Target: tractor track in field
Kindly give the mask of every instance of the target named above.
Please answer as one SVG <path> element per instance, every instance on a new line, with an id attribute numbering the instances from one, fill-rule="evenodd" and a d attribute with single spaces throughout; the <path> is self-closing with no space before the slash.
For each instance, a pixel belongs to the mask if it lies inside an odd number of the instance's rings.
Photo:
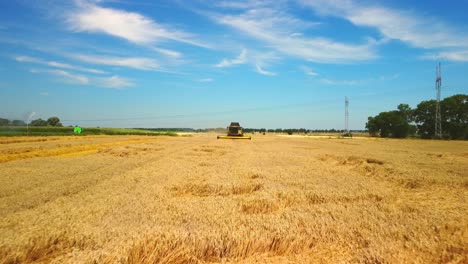
<path id="1" fill-rule="evenodd" d="M 9 197 L 18 196 L 18 192 L 3 192 L 0 196 L 0 216 L 19 211 L 24 209 L 31 210 L 43 204 L 53 202 L 57 199 L 63 197 L 77 195 L 90 187 L 95 187 L 112 178 L 131 173 L 131 171 L 145 166 L 151 166 L 168 158 L 186 148 L 187 147 L 183 145 L 169 150 L 158 151 L 158 156 L 149 155 L 136 157 L 132 159 L 128 159 L 126 155 L 121 155 L 118 153 L 126 153 L 126 148 L 110 155 L 110 159 L 101 164 L 96 167 L 76 166 L 71 170 L 62 176 L 68 180 L 58 179 L 54 181 L 45 182 L 41 185 L 37 185 L 20 191 L 24 197 L 35 197 L 32 199 L 23 199 L 23 203 L 15 204 L 9 201 Z M 40 159 L 49 159 L 48 162 L 54 162 L 57 160 L 70 160 L 80 156 L 89 156 L 86 160 L 93 159 L 93 156 L 106 156 L 106 152 L 99 152 L 98 150 L 103 148 L 111 150 L 124 146 L 131 149 L 135 145 L 158 143 L 160 141 L 146 140 L 131 140 L 102 144 L 92 144 L 92 152 L 85 152 L 80 148 L 67 149 L 66 154 L 34 157 Z M 67 184 L 66 181 L 71 183 L 68 188 L 61 191 L 61 189 L 52 186 L 58 186 L 62 184 Z M 79 185 L 73 188 L 73 181 L 79 181 Z M 116 155 L 118 162 L 113 159 Z M 73 153 L 72 150 L 79 150 Z M 16 160 L 17 163 L 23 160 Z M 100 175 L 96 178 L 94 175 Z"/>

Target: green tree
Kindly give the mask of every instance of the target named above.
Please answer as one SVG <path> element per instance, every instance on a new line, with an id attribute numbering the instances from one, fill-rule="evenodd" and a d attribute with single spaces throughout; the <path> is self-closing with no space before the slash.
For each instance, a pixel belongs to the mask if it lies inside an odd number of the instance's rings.
<path id="1" fill-rule="evenodd" d="M 399 104 L 397 107 L 398 110 L 404 119 L 407 120 L 408 123 L 410 123 L 414 121 L 414 110 L 407 104 Z"/>
<path id="2" fill-rule="evenodd" d="M 47 121 L 40 118 L 39 119 L 33 120 L 31 121 L 30 126 L 46 126 L 48 125 Z"/>
<path id="3" fill-rule="evenodd" d="M 382 137 L 387 137 L 402 138 L 407 137 L 410 130 L 410 127 L 406 118 L 400 111 L 394 110 L 395 111 L 382 112 L 374 117 L 369 117 L 366 126 L 370 134 L 374 136 L 378 134 Z"/>
<path id="4" fill-rule="evenodd" d="M 417 132 L 417 126 L 413 124 L 410 124 L 409 127 L 408 134 L 412 136 L 415 136 Z"/>
<path id="5" fill-rule="evenodd" d="M 435 133 L 435 120 L 436 100 L 430 100 L 428 101 L 423 101 L 419 103 L 414 111 L 414 119 L 418 129 L 417 133 L 423 138 L 430 138 L 434 137 Z"/>
<path id="6" fill-rule="evenodd" d="M 437 102 L 435 100 L 421 101 L 414 110 L 407 104 L 399 104 L 396 111 L 383 112 L 374 117 L 369 117 L 366 126 L 370 135 L 375 136 L 379 134 L 382 137 L 405 137 L 409 134 L 413 134 L 418 133 L 421 138 L 433 138 L 435 134 L 435 114 Z M 442 127 L 442 133 L 444 137 L 452 139 L 468 139 L 468 95 L 459 94 L 445 98 L 440 103 Z"/>
<path id="7" fill-rule="evenodd" d="M 468 139 L 468 95 L 458 94 L 453 96 L 448 97 L 441 101 L 441 114 L 443 122 L 442 125 L 442 129 L 445 135 L 452 139 Z"/>
<path id="8" fill-rule="evenodd" d="M 8 119 L 0 118 L 0 126 L 8 126 L 10 122 Z"/>
<path id="9" fill-rule="evenodd" d="M 48 117 L 47 124 L 50 126 L 62 126 L 61 122 L 60 124 L 60 119 L 58 117 L 54 116 L 49 118 Z"/>
<path id="10" fill-rule="evenodd" d="M 379 127 L 378 120 L 377 120 L 373 117 L 368 117 L 368 121 L 365 126 L 371 136 L 377 136 L 379 132 Z"/>
<path id="11" fill-rule="evenodd" d="M 26 126 L 26 123 L 22 120 L 14 120 L 11 122 L 12 126 Z"/>

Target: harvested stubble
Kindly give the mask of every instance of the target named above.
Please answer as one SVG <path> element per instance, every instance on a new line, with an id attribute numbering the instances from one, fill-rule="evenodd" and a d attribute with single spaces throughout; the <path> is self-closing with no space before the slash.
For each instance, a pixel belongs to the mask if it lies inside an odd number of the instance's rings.
<path id="1" fill-rule="evenodd" d="M 468 142 L 396 140 L 286 138 L 261 135 L 248 142 L 216 140 L 215 135 L 205 134 L 188 138 L 100 137 L 87 142 L 84 138 L 24 141 L 0 145 L 0 155 L 18 154 L 20 158 L 2 163 L 0 171 L 0 258 L 2 263 L 92 263 L 210 263 L 215 262 L 260 263 L 362 262 L 366 263 L 435 262 L 467 263 L 467 194 Z M 29 148 L 51 150 L 40 156 L 20 155 Z M 70 155 L 57 155 L 66 149 Z"/>

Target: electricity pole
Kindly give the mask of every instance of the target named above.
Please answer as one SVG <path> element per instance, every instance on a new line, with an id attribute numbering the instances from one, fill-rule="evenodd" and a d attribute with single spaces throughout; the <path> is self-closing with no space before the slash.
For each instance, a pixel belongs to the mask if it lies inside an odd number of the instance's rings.
<path id="1" fill-rule="evenodd" d="M 345 97 L 345 133 L 348 134 L 349 134 L 349 114 L 348 110 L 349 106 L 349 101 L 347 97 Z"/>
<path id="2" fill-rule="evenodd" d="M 440 107 L 440 103 L 441 83 L 441 68 L 440 61 L 439 63 L 436 67 L 436 107 L 435 126 L 435 137 L 438 138 L 442 138 L 441 118 Z"/>

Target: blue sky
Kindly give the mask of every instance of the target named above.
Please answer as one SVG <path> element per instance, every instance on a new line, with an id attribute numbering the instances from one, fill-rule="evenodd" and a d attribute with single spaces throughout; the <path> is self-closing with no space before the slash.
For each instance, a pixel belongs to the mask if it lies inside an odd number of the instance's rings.
<path id="1" fill-rule="evenodd" d="M 113 127 L 224 127 L 231 121 L 239 121 L 244 127 L 287 128 L 344 128 L 344 97 L 349 97 L 350 129 L 363 129 L 368 116 L 394 109 L 400 103 L 407 103 L 414 107 L 421 101 L 435 98 L 435 64 L 440 61 L 442 65 L 442 97 L 468 92 L 468 0 L 448 1 L 378 1 L 315 0 L 181 1 L 80 0 L 70 1 L 49 0 L 39 1 L 0 1 L 0 117 L 26 120 L 34 113 L 32 119 L 58 115 L 66 125 Z"/>

